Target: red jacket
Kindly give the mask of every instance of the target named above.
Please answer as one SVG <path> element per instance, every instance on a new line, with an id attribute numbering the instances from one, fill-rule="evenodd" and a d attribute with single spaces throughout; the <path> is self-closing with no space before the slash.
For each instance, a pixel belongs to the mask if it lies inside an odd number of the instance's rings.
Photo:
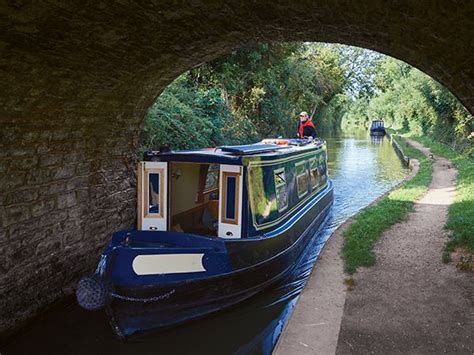
<path id="1" fill-rule="evenodd" d="M 309 119 L 304 122 L 299 121 L 299 128 L 298 126 L 299 134 L 299 138 L 307 137 L 311 136 L 314 138 L 316 138 L 316 132 L 314 124 Z"/>

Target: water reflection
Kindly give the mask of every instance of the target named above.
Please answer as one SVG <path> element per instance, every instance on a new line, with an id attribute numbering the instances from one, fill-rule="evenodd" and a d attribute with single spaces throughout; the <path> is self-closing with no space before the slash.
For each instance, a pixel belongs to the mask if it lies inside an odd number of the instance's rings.
<path id="1" fill-rule="evenodd" d="M 384 136 L 373 136 L 369 137 L 371 138 L 371 143 L 375 145 L 380 145 L 378 146 L 382 145 L 382 144 L 384 140 Z"/>
<path id="2" fill-rule="evenodd" d="M 48 315 L 0 352 L 7 354 L 39 353 L 58 354 L 101 354 L 108 353 L 131 354 L 253 354 L 270 354 L 324 244 L 337 226 L 400 181 L 407 174 L 386 138 L 374 141 L 370 139 L 366 131 L 355 131 L 328 138 L 328 151 L 329 171 L 335 186 L 335 198 L 334 205 L 325 225 L 312 241 L 299 261 L 293 273 L 283 281 L 261 294 L 231 309 L 195 322 L 183 325 L 165 332 L 151 334 L 128 343 L 117 342 L 108 326 L 106 316 L 101 312 L 88 312 L 81 309 L 73 303 L 69 306 Z"/>

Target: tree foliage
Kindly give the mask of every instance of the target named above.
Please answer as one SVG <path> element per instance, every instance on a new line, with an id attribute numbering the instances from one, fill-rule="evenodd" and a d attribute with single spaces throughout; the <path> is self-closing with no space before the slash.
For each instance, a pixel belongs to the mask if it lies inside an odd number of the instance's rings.
<path id="1" fill-rule="evenodd" d="M 346 80 L 339 53 L 329 46 L 299 43 L 280 43 L 260 45 L 236 51 L 222 58 L 212 61 L 183 74 L 167 87 L 147 114 L 139 150 L 156 149 L 163 145 L 169 145 L 174 148 L 190 148 L 231 144 L 251 143 L 266 137 L 288 136 L 293 138 L 296 134 L 297 116 L 300 111 L 314 112 L 314 121 L 319 132 L 323 132 L 340 126 L 346 102 L 344 91 Z"/>
<path id="2" fill-rule="evenodd" d="M 352 101 L 345 118 L 345 124 L 368 125 L 372 119 L 379 118 L 383 119 L 388 126 L 409 131 L 417 135 L 427 135 L 448 144 L 458 150 L 474 155 L 473 140 L 468 138 L 474 130 L 474 119 L 458 100 L 445 87 L 415 68 L 394 58 L 385 57 L 374 65 L 375 73 L 374 83 L 375 89 L 372 94 L 357 98 Z"/>
<path id="3" fill-rule="evenodd" d="M 412 131 L 416 134 L 429 135 L 458 149 L 474 155 L 473 139 L 466 138 L 474 131 L 474 120 L 454 96 L 440 84 L 408 64 L 369 50 L 335 44 L 277 43 L 243 48 L 184 73 L 165 89 L 147 114 L 139 150 L 156 149 L 165 144 L 178 149 L 195 148 L 228 144 L 241 144 L 255 142 L 265 137 L 295 137 L 299 111 L 308 111 L 313 117 L 318 133 L 323 134 L 348 124 L 369 126 L 371 119 L 383 118 L 390 127 Z"/>

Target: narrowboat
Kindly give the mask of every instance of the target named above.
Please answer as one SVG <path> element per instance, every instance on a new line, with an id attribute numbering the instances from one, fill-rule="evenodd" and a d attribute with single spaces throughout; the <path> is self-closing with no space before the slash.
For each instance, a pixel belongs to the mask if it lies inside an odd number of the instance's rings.
<path id="1" fill-rule="evenodd" d="M 326 142 L 319 140 L 297 139 L 268 139 L 255 144 L 186 151 L 171 151 L 167 149 L 145 153 L 144 160 L 139 163 L 137 176 L 138 208 L 136 229 L 120 231 L 113 234 L 110 243 L 102 254 L 95 273 L 80 280 L 75 294 L 79 305 L 88 310 L 105 309 L 115 333 L 122 338 L 146 331 L 166 328 L 216 312 L 249 298 L 289 273 L 300 255 L 327 215 L 333 200 L 333 185 L 327 175 Z"/>
<path id="2" fill-rule="evenodd" d="M 385 133 L 384 122 L 383 120 L 373 120 L 371 124 L 370 131 L 370 135 L 373 136 L 384 136 L 386 132 Z"/>

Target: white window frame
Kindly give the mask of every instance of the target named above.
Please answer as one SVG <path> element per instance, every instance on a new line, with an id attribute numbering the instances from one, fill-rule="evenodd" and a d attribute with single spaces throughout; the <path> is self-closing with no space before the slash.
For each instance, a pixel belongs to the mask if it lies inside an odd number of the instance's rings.
<path id="1" fill-rule="evenodd" d="M 219 222 L 218 227 L 218 237 L 226 239 L 232 239 L 241 238 L 242 232 L 242 222 L 241 213 L 242 209 L 243 173 L 243 166 L 220 164 L 219 181 L 219 199 L 220 203 L 218 217 Z M 229 220 L 225 218 L 226 200 L 227 196 L 226 185 L 226 177 L 229 176 L 236 177 L 235 210 L 235 219 Z"/>
<path id="2" fill-rule="evenodd" d="M 138 221 L 137 229 L 146 231 L 150 230 L 155 231 L 167 231 L 167 201 L 168 197 L 167 164 L 166 162 L 140 162 L 138 168 L 137 182 L 138 192 Z M 159 213 L 149 213 L 149 174 L 159 174 Z"/>

